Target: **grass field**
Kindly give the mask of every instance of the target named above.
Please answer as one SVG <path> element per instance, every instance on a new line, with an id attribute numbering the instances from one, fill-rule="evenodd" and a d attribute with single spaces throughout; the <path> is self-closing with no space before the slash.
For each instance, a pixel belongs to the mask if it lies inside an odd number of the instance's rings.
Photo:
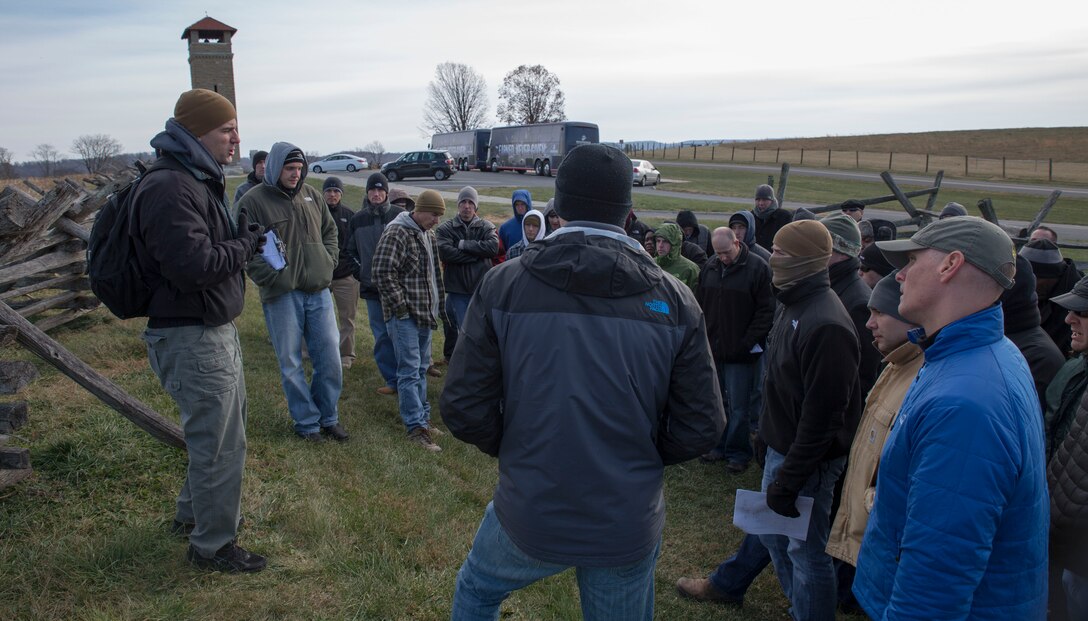
<path id="1" fill-rule="evenodd" d="M 9 350 L 9 357 L 35 360 L 43 376 L 18 397 L 29 401 L 30 421 L 11 443 L 30 448 L 35 476 L 0 493 L 0 619 L 379 619 L 432 620 L 448 618 L 455 577 L 497 480 L 496 461 L 447 435 L 438 439 L 442 453 L 429 454 L 406 442 L 395 401 L 372 392 L 381 382 L 369 354 L 372 345 L 363 306 L 358 314 L 358 363 L 345 374 L 340 418 L 353 437 L 348 444 L 308 445 L 294 437 L 255 289 L 251 286 L 239 321 L 250 407 L 247 427 L 249 442 L 240 544 L 269 557 L 269 569 L 248 577 L 199 572 L 184 562 L 185 543 L 169 534 L 174 498 L 184 476 L 185 454 L 156 442 L 52 368 L 21 350 Z M 665 490 L 669 514 L 656 580 L 657 618 L 672 621 L 707 619 L 787 620 L 786 602 L 770 570 L 755 582 L 743 609 L 707 606 L 679 599 L 672 586 L 680 576 L 704 575 L 734 550 L 742 533 L 730 525 L 734 489 L 758 487 L 758 471 L 728 476 L 721 467 L 692 462 L 666 469 Z M 139 319 L 121 322 L 98 310 L 53 334 L 78 356 L 168 418 L 177 419 L 176 408 L 148 368 Z M 574 575 L 567 573 L 515 594 L 503 607 L 504 620 L 580 619 Z M 361 200 L 361 189 L 348 188 L 349 205 Z M 436 404 L 442 381 L 430 385 L 431 404 Z M 441 351 L 441 335 L 436 333 L 435 351 Z"/>

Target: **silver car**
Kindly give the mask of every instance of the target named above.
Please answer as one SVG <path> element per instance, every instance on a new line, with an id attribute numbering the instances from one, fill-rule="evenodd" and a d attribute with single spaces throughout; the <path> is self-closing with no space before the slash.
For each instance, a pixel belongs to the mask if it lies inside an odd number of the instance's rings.
<path id="1" fill-rule="evenodd" d="M 350 154 L 335 154 L 313 163 L 310 168 L 312 172 L 317 173 L 340 171 L 354 172 L 358 170 L 366 170 L 369 164 L 365 158 Z"/>
<path id="2" fill-rule="evenodd" d="M 633 170 L 633 183 L 636 185 L 645 186 L 648 184 L 655 186 L 659 184 L 661 176 L 659 172 L 652 163 L 646 160 L 637 160 L 632 160 Z"/>

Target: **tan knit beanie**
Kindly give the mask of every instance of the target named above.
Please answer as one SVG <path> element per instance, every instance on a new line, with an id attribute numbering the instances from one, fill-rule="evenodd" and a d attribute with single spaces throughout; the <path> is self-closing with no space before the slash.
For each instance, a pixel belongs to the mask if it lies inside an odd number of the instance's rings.
<path id="1" fill-rule="evenodd" d="M 229 100 L 217 93 L 207 89 L 194 89 L 181 94 L 175 106 L 174 119 L 191 133 L 198 138 L 232 120 L 237 118 L 236 110 Z"/>
<path id="2" fill-rule="evenodd" d="M 427 212 L 439 215 L 443 215 L 445 211 L 445 207 L 444 200 L 440 194 L 434 190 L 424 190 L 417 198 L 415 206 L 415 211 L 420 212 Z"/>
<path id="3" fill-rule="evenodd" d="M 827 269 L 827 264 L 832 252 L 832 238 L 826 227 L 820 221 L 810 220 L 793 221 L 782 227 L 774 237 L 773 244 L 788 256 L 773 254 L 769 263 L 772 269 L 772 282 L 777 289 L 785 290 L 804 279 Z"/>

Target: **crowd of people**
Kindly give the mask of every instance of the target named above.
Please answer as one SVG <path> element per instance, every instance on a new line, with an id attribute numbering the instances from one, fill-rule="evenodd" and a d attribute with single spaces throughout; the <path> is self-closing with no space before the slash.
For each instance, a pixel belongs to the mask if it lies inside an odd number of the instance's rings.
<path id="1" fill-rule="evenodd" d="M 239 137 L 234 107 L 217 93 L 196 88 L 181 95 L 164 131 L 150 142 L 160 155 L 136 190 L 131 232 L 152 297 L 145 337 L 151 367 L 177 404 L 189 451 L 187 477 L 178 497 L 173 529 L 189 540 L 188 559 L 199 567 L 232 572 L 260 571 L 267 560 L 237 545 L 247 405 L 235 319 L 242 309 L 246 275 L 257 287 L 294 431 L 303 442 L 349 441 L 337 409 L 344 371 L 356 364 L 355 321 L 359 298 L 365 299 L 381 396 L 396 396 L 407 439 L 427 452 L 441 452 L 427 394 L 433 331 L 445 325 L 447 376 L 438 405 L 450 434 L 498 458 L 499 482 L 456 580 L 452 619 L 496 619 L 506 596 L 540 579 L 575 567 L 586 619 L 651 619 L 654 606 L 654 575 L 665 519 L 663 468 L 695 458 L 721 466 L 726 477 L 762 467 L 761 491 L 770 512 L 802 522 L 805 537 L 751 533 L 708 576 L 677 580 L 681 597 L 740 606 L 752 581 L 771 564 L 796 620 L 834 619 L 837 609 L 860 611 L 872 618 L 1085 619 L 1088 604 L 1088 282 L 1060 252 L 1054 231 L 1040 226 L 1018 254 L 1005 231 L 950 202 L 937 220 L 903 240 L 891 221 L 865 217 L 865 201 L 847 200 L 829 217 L 782 207 L 770 185 L 757 186 L 752 209 L 731 214 L 727 226 L 710 230 L 689 210 L 653 229 L 633 214 L 629 159 L 603 144 L 573 148 L 557 172 L 554 198 L 540 211 L 526 189 L 512 193 L 510 218 L 498 227 L 480 217 L 477 190 L 463 187 L 449 219 L 442 194 L 426 189 L 414 199 L 374 172 L 358 213 L 342 204 L 343 182 L 328 176 L 320 192 L 306 183 L 307 157 L 298 146 L 282 141 L 254 157 L 254 171 L 228 203 L 222 165 L 231 162 Z"/>

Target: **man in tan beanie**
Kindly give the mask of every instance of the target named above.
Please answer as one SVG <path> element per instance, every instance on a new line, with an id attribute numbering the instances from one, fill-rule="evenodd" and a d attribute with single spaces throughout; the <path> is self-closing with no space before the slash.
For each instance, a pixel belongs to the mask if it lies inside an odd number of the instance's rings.
<path id="1" fill-rule="evenodd" d="M 787 224 L 775 235 L 770 263 L 776 295 L 782 307 L 770 334 L 766 365 L 764 407 L 760 417 L 759 434 L 768 447 L 762 484 L 768 507 L 786 517 L 798 517 L 797 500 L 800 495 L 813 498 L 812 514 L 805 541 L 781 535 L 760 535 L 760 539 L 770 554 L 780 582 L 791 601 L 794 619 L 835 619 L 836 582 L 832 558 L 824 551 L 830 531 L 830 514 L 835 484 L 841 474 L 861 414 L 864 395 L 860 394 L 858 373 L 859 351 L 858 337 L 849 314 L 830 287 L 827 265 L 832 253 L 832 237 L 823 223 L 805 220 Z"/>
<path id="2" fill-rule="evenodd" d="M 164 130 L 150 141 L 160 156 L 142 178 L 133 198 L 132 232 L 145 283 L 154 283 L 144 335 L 151 367 L 176 402 L 188 449 L 187 477 L 177 498 L 173 533 L 189 537 L 188 560 L 200 568 L 231 572 L 254 572 L 265 568 L 266 559 L 236 545 L 246 447 L 245 426 L 247 399 L 238 334 L 233 322 L 244 306 L 244 266 L 263 243 L 263 230 L 243 213 L 236 224 L 228 215 L 222 166 L 231 162 L 239 137 L 234 108 L 225 98 L 211 91 L 198 89 L 182 93 Z"/>
<path id="3" fill-rule="evenodd" d="M 431 435 L 442 433 L 431 426 L 430 405 L 427 400 L 427 370 L 430 365 L 431 333 L 440 317 L 446 322 L 444 306 L 445 297 L 437 240 L 432 230 L 445 212 L 445 204 L 440 194 L 433 190 L 425 190 L 419 195 L 413 211 L 401 213 L 385 228 L 375 250 L 372 266 L 372 277 L 380 296 L 384 319 L 394 347 L 399 410 L 410 440 L 431 452 L 441 451 Z"/>

